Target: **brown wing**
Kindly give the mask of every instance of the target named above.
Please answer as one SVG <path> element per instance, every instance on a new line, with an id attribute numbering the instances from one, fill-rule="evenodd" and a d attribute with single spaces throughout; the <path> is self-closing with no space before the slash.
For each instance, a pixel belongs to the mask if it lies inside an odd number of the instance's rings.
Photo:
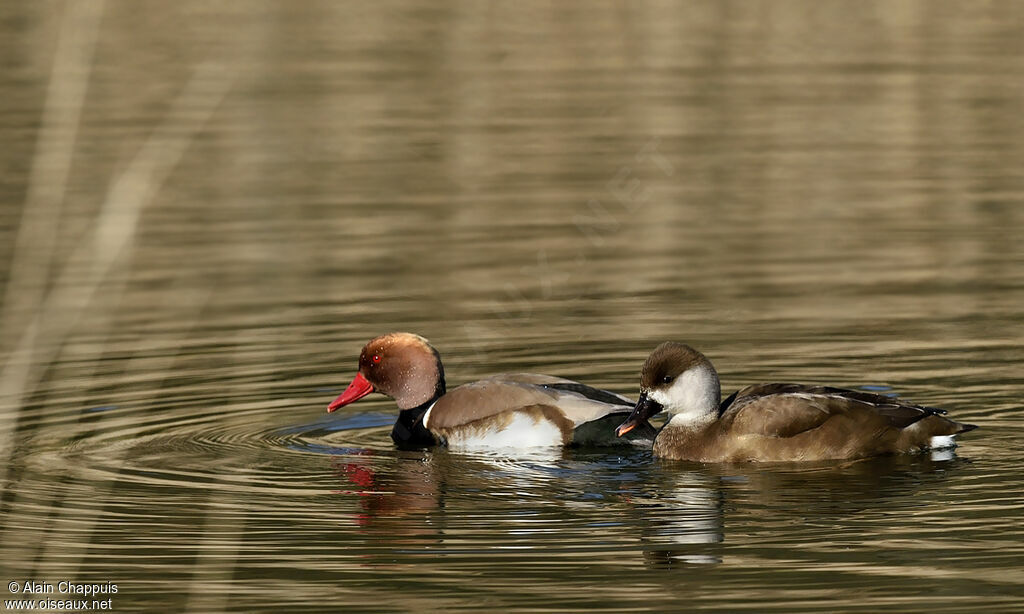
<path id="1" fill-rule="evenodd" d="M 460 386 L 450 391 L 439 399 L 431 409 L 425 425 L 428 429 L 443 429 L 456 427 L 509 410 L 539 405 L 556 407 L 575 425 L 598 419 L 611 413 L 628 412 L 634 403 L 628 399 L 612 393 L 560 378 L 534 374 L 502 374 Z"/>
<path id="2" fill-rule="evenodd" d="M 722 419 L 731 423 L 734 432 L 782 438 L 789 437 L 820 427 L 831 418 L 838 416 L 850 417 L 865 424 L 875 422 L 878 426 L 902 429 L 929 416 L 946 413 L 942 410 L 904 403 L 890 397 L 865 392 L 822 386 L 809 386 L 797 384 L 777 383 L 750 386 L 738 392 L 720 408 Z"/>

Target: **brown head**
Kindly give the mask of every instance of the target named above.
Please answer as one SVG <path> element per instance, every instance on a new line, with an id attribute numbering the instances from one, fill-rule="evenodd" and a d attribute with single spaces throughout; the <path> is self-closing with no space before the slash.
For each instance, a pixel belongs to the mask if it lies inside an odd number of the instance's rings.
<path id="1" fill-rule="evenodd" d="M 327 407 L 330 412 L 355 401 L 372 392 L 376 391 L 393 398 L 400 409 L 409 409 L 417 407 L 445 393 L 445 380 L 439 353 L 422 337 L 409 333 L 390 333 L 372 339 L 365 345 L 360 354 L 358 372 L 346 390 Z"/>
<path id="2" fill-rule="evenodd" d="M 640 397 L 632 414 L 616 431 L 620 436 L 635 427 L 641 420 L 645 420 L 662 411 L 678 416 L 682 423 L 696 423 L 714 419 L 717 415 L 721 392 L 717 373 L 709 360 L 700 352 L 687 345 L 675 342 L 664 342 L 649 355 L 642 368 L 641 375 Z"/>

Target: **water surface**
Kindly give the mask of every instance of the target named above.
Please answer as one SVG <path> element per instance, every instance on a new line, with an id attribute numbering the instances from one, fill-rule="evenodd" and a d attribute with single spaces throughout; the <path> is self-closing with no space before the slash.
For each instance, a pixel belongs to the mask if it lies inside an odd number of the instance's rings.
<path id="1" fill-rule="evenodd" d="M 0 279 L 3 283 L 0 580 L 116 582 L 113 611 L 508 611 L 1007 612 L 1024 600 L 1024 484 L 1020 476 L 1024 342 L 1024 8 L 1015 3 L 536 3 L 150 3 L 105 2 L 0 6 L 0 132 Z M 642 449 L 583 449 L 521 457 L 395 450 L 389 439 L 394 403 L 375 395 L 328 416 L 324 407 L 351 378 L 363 342 L 391 329 L 420 332 L 441 350 L 450 386 L 507 369 L 547 372 L 635 396 L 640 364 L 665 338 L 690 342 L 716 362 L 726 393 L 751 383 L 783 379 L 873 389 L 948 409 L 953 418 L 980 425 L 953 455 L 922 455 L 817 465 L 717 466 L 659 461 Z"/>

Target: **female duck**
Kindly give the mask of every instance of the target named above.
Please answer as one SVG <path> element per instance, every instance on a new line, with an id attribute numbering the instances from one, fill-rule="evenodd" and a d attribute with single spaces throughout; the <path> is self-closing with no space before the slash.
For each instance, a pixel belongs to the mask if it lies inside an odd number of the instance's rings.
<path id="1" fill-rule="evenodd" d="M 944 410 L 908 404 L 886 396 L 829 387 L 779 383 L 754 385 L 742 389 L 721 403 L 719 378 L 709 359 L 684 343 L 666 342 L 655 349 L 642 366 L 640 398 L 632 414 L 616 431 L 621 436 L 659 411 L 666 411 L 672 416 L 655 439 L 654 454 L 662 458 L 708 462 L 797 461 L 851 459 L 953 446 L 953 436 L 974 429 L 975 425 L 959 423 L 943 417 Z"/>
<path id="2" fill-rule="evenodd" d="M 634 402 L 628 398 L 566 379 L 536 374 L 502 374 L 460 386 L 448 393 L 439 353 L 422 337 L 408 333 L 390 333 L 371 339 L 361 351 L 358 372 L 346 390 L 327 407 L 330 413 L 375 391 L 393 398 L 401 411 L 391 433 L 392 438 L 400 447 L 422 447 L 440 444 L 460 448 L 527 448 L 573 444 L 604 445 L 622 443 L 616 439 L 615 425 L 628 416 Z M 640 444 L 653 441 L 656 432 L 646 420 L 638 419 L 636 433 L 628 442 Z"/>

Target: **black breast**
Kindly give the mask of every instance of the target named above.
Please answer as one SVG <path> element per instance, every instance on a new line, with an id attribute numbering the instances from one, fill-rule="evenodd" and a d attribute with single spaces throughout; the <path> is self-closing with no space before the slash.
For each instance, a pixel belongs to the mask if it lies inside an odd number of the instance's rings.
<path id="1" fill-rule="evenodd" d="M 423 416 L 436 399 L 432 399 L 426 403 L 418 407 L 401 411 L 391 433 L 391 438 L 400 449 L 416 449 L 434 446 L 440 443 L 437 439 L 423 424 Z"/>

